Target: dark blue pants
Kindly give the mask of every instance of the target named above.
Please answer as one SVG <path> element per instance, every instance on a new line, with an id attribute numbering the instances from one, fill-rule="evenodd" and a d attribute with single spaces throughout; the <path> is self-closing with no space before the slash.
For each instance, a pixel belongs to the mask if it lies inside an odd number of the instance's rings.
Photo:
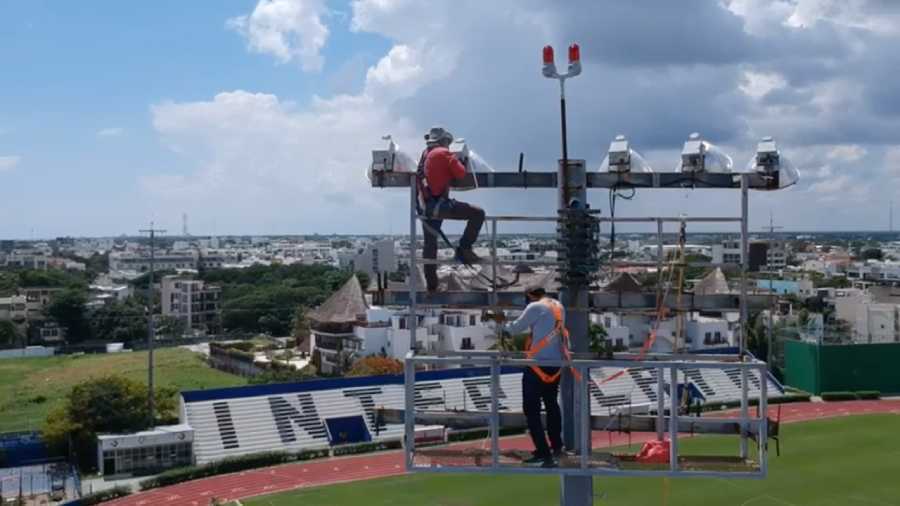
<path id="1" fill-rule="evenodd" d="M 559 379 L 552 383 L 544 383 L 531 368 L 526 368 L 523 373 L 522 383 L 523 401 L 523 410 L 526 417 L 529 432 L 535 448 L 535 455 L 542 457 L 550 457 L 550 447 L 559 451 L 563 449 L 561 418 L 561 414 L 558 401 Z M 541 417 L 541 406 L 542 402 L 546 411 L 547 420 L 546 437 Z M 559 368 L 543 367 L 544 372 L 551 375 L 555 374 Z M 549 437 L 550 446 L 548 446 L 547 437 Z"/>

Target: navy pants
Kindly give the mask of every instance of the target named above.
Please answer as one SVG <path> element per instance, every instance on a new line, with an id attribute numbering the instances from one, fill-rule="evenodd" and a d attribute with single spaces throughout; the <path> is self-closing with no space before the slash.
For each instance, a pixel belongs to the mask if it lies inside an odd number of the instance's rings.
<path id="1" fill-rule="evenodd" d="M 441 229 L 444 219 L 457 220 L 463 220 L 467 222 L 464 232 L 459 242 L 459 248 L 464 249 L 470 249 L 476 241 L 485 218 L 485 212 L 479 207 L 451 199 L 446 199 L 436 211 L 436 218 L 423 222 L 423 228 L 424 244 L 422 257 L 426 259 L 435 259 L 438 251 L 438 233 Z M 424 272 L 428 291 L 436 290 L 438 286 L 437 265 L 424 265 Z M 427 211 L 430 214 L 434 212 L 433 207 L 434 203 L 429 203 Z"/>
<path id="2" fill-rule="evenodd" d="M 546 383 L 529 367 L 524 370 L 522 379 L 523 409 L 527 422 L 529 432 L 535 448 L 535 455 L 541 457 L 550 457 L 550 447 L 559 452 L 563 449 L 561 418 L 561 413 L 558 401 L 559 385 L 559 379 L 551 383 Z M 546 435 L 541 418 L 541 406 L 543 402 L 547 420 Z M 543 371 L 550 375 L 555 374 L 559 368 L 543 367 Z M 550 445 L 547 441 L 548 436 Z"/>

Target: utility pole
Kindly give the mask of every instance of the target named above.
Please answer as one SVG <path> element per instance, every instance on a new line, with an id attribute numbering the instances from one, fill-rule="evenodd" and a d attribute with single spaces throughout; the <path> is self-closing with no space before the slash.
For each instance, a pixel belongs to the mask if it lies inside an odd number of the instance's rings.
<path id="1" fill-rule="evenodd" d="M 148 404 L 149 420 L 151 428 L 155 425 L 154 402 L 154 350 L 155 330 L 153 317 L 154 315 L 154 290 L 153 286 L 154 280 L 155 256 L 155 237 L 157 233 L 165 233 L 165 230 L 154 228 L 154 224 L 151 220 L 149 229 L 143 229 L 139 232 L 149 234 L 150 255 L 149 274 L 147 293 L 148 302 L 147 307 L 147 319 L 148 373 Z"/>
<path id="2" fill-rule="evenodd" d="M 769 370 L 773 371 L 772 361 L 774 357 L 773 343 L 774 331 L 774 321 L 773 317 L 775 297 L 773 286 L 773 277 L 774 273 L 770 269 L 769 276 L 769 307 L 767 327 L 767 341 L 766 362 L 769 366 Z M 772 246 L 775 240 L 774 233 L 776 229 L 782 229 L 783 227 L 774 225 L 774 218 L 770 209 L 770 218 L 768 226 L 763 228 L 769 232 L 769 245 Z M 768 249 L 767 251 L 767 267 L 768 269 Z"/>

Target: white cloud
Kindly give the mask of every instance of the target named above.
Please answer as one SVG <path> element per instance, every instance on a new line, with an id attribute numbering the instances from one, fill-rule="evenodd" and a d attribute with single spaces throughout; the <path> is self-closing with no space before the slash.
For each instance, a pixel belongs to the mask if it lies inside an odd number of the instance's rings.
<path id="1" fill-rule="evenodd" d="M 827 155 L 828 159 L 844 162 L 855 162 L 860 160 L 867 155 L 868 151 L 862 146 L 855 144 L 848 145 L 837 145 L 829 149 Z"/>
<path id="2" fill-rule="evenodd" d="M 745 71 L 743 77 L 743 81 L 739 88 L 743 93 L 756 99 L 761 98 L 772 91 L 783 87 L 787 84 L 784 78 L 776 73 L 766 73 L 749 71 Z"/>
<path id="3" fill-rule="evenodd" d="M 21 156 L 0 156 L 0 172 L 7 171 L 11 170 L 17 167 L 21 160 Z"/>
<path id="4" fill-rule="evenodd" d="M 98 137 L 114 137 L 121 136 L 124 132 L 123 128 L 117 127 L 110 127 L 108 128 L 104 128 L 98 131 L 97 134 Z"/>
<path id="5" fill-rule="evenodd" d="M 328 39 L 329 31 L 323 20 L 327 10 L 322 0 L 260 0 L 251 14 L 232 18 L 227 21 L 226 26 L 236 31 L 246 38 L 249 50 L 274 56 L 280 63 L 288 63 L 296 58 L 305 72 L 321 70 L 324 60 L 320 52 Z"/>

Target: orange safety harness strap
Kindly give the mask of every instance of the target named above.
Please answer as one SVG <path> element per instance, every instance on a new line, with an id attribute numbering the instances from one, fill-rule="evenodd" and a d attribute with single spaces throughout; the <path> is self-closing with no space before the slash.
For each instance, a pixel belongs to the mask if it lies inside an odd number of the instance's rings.
<path id="1" fill-rule="evenodd" d="M 563 324 L 562 305 L 557 301 L 547 298 L 543 298 L 540 302 L 552 311 L 555 321 L 555 326 L 551 331 L 532 346 L 533 334 L 529 336 L 526 342 L 526 357 L 530 359 L 535 357 L 538 353 L 549 345 L 555 336 L 560 336 L 560 345 L 566 362 L 571 362 L 572 358 L 569 348 L 569 333 Z M 554 383 L 559 379 L 563 368 L 561 367 L 553 374 L 547 374 L 542 368 L 537 365 L 529 366 L 544 383 Z M 581 381 L 581 374 L 573 367 L 569 365 L 573 375 L 577 380 Z"/>

